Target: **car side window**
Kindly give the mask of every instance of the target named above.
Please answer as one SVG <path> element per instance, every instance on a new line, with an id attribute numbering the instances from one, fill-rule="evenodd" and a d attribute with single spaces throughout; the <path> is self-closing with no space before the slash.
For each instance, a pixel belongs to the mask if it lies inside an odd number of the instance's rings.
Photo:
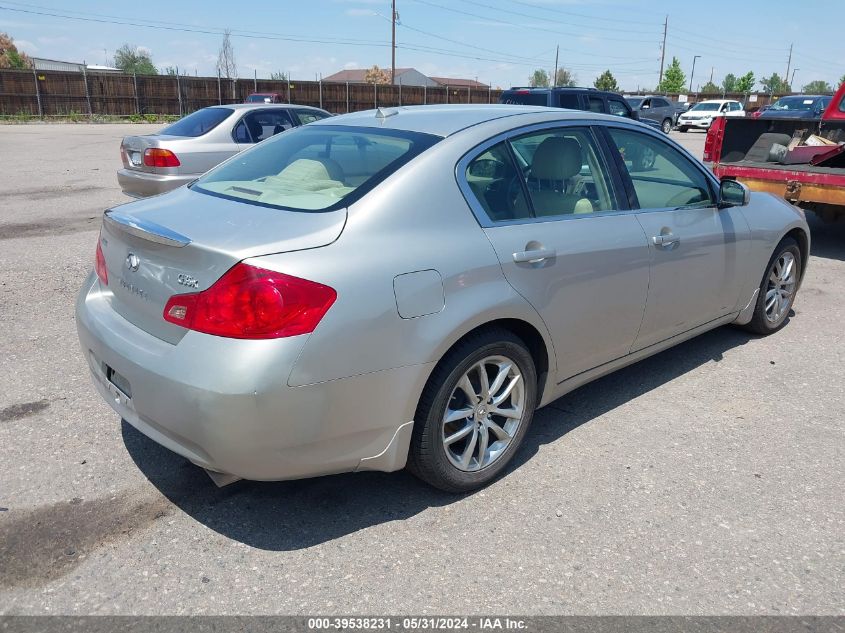
<path id="1" fill-rule="evenodd" d="M 558 93 L 558 106 L 562 108 L 575 109 L 581 109 L 579 98 L 579 95 L 575 94 L 567 93 Z"/>
<path id="2" fill-rule="evenodd" d="M 604 113 L 604 106 L 602 97 L 591 96 L 587 96 L 587 110 L 591 112 L 600 113 Z"/>
<path id="3" fill-rule="evenodd" d="M 669 107 L 669 103 L 666 100 L 662 99 L 654 99 L 653 102 L 654 106 L 657 107 L 662 108 Z"/>
<path id="4" fill-rule="evenodd" d="M 246 114 L 241 122 L 245 124 L 252 142 L 257 143 L 270 137 L 293 127 L 293 123 L 286 111 L 281 109 L 274 110 L 260 110 Z"/>
<path id="5" fill-rule="evenodd" d="M 505 142 L 501 142 L 485 151 L 470 162 L 466 170 L 466 180 L 474 196 L 491 220 L 495 222 L 522 219 L 531 217 L 530 207 L 526 200 L 521 177 L 515 166 Z"/>
<path id="6" fill-rule="evenodd" d="M 236 143 L 246 144 L 252 142 L 252 140 L 247 129 L 246 123 L 242 119 L 235 127 L 233 131 L 233 138 Z"/>
<path id="7" fill-rule="evenodd" d="M 734 111 L 740 111 L 742 108 L 741 104 L 737 102 L 734 102 L 730 104 L 731 106 L 731 110 Z"/>
<path id="8" fill-rule="evenodd" d="M 627 109 L 622 101 L 613 98 L 609 98 L 608 101 L 609 113 L 613 115 L 625 117 L 629 117 L 629 113 Z"/>
<path id="9" fill-rule="evenodd" d="M 683 207 L 701 207 L 712 206 L 716 204 L 708 179 L 692 161 L 671 145 L 663 140 L 644 133 L 616 128 L 608 128 L 612 142 L 619 151 L 632 184 L 641 209 L 659 209 Z"/>
<path id="10" fill-rule="evenodd" d="M 304 125 L 309 123 L 327 118 L 328 115 L 318 111 L 296 110 L 295 114 L 299 121 L 300 125 Z"/>
<path id="11" fill-rule="evenodd" d="M 558 216 L 573 214 L 587 214 L 616 209 L 608 174 L 590 129 L 573 127 L 537 132 L 514 138 L 511 143 L 517 163 L 521 170 L 528 191 L 533 212 L 536 217 Z"/>

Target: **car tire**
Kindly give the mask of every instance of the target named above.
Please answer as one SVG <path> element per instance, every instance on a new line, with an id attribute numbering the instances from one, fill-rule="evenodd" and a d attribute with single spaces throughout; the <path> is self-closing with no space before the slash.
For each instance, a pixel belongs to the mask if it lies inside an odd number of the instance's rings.
<path id="1" fill-rule="evenodd" d="M 775 249 L 767 265 L 760 287 L 752 318 L 744 328 L 759 335 L 767 335 L 778 331 L 786 324 L 800 284 L 803 262 L 798 244 L 793 238 L 787 237 L 782 240 Z"/>
<path id="2" fill-rule="evenodd" d="M 408 470 L 425 482 L 444 491 L 455 493 L 469 492 L 489 484 L 501 474 L 519 448 L 533 418 L 537 394 L 537 374 L 533 359 L 524 342 L 510 331 L 491 327 L 469 335 L 449 351 L 435 368 L 423 392 L 416 412 L 407 466 Z M 481 370 L 485 375 L 489 389 L 485 392 Z M 496 413 L 506 409 L 510 417 Z"/>
<path id="3" fill-rule="evenodd" d="M 664 133 L 668 135 L 671 131 L 672 127 L 672 120 L 669 118 L 667 118 L 662 121 L 661 128 Z"/>
<path id="4" fill-rule="evenodd" d="M 684 133 L 685 133 L 688 131 L 688 127 L 682 126 L 677 129 L 681 132 Z"/>

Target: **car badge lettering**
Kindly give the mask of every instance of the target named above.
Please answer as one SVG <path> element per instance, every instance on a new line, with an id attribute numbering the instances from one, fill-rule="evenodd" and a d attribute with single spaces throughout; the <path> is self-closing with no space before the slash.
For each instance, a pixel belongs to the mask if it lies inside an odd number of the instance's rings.
<path id="1" fill-rule="evenodd" d="M 182 273 L 177 276 L 177 283 L 181 285 L 193 288 L 198 288 L 200 282 L 195 278 L 189 275 Z"/>

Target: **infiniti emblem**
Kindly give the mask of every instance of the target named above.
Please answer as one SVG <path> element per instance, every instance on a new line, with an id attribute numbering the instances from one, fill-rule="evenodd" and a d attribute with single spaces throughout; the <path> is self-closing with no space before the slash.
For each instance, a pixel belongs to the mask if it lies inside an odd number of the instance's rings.
<path id="1" fill-rule="evenodd" d="M 134 272 L 138 270 L 140 263 L 140 258 L 133 253 L 129 253 L 126 258 L 125 262 L 126 268 L 132 272 Z"/>

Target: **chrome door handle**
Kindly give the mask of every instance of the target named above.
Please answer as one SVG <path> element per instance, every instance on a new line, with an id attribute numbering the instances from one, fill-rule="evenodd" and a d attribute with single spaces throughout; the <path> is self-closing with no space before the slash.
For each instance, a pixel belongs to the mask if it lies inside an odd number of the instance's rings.
<path id="1" fill-rule="evenodd" d="M 513 253 L 513 260 L 517 263 L 538 263 L 556 256 L 556 251 L 553 249 L 537 249 Z"/>
<path id="2" fill-rule="evenodd" d="M 653 243 L 658 246 L 668 247 L 680 243 L 680 237 L 670 234 L 660 234 L 662 235 L 653 236 Z"/>

